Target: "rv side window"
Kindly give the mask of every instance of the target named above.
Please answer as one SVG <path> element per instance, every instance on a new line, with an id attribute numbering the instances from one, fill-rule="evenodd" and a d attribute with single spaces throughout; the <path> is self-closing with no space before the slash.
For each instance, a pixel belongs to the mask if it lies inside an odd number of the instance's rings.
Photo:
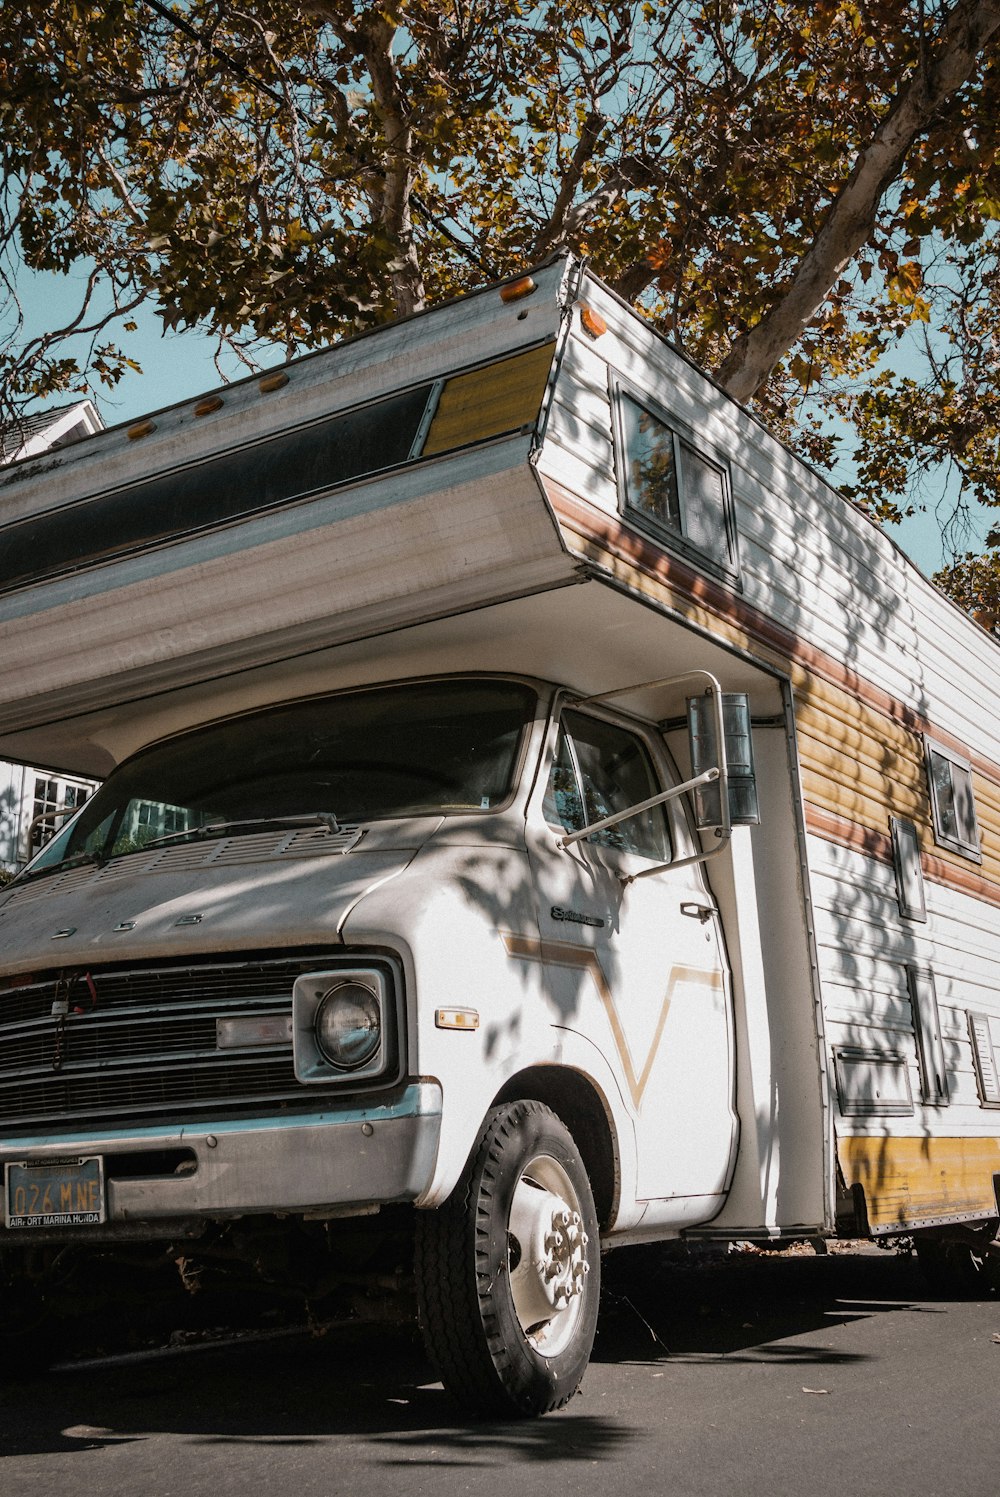
<path id="1" fill-rule="evenodd" d="M 620 502 L 626 515 L 713 572 L 735 579 L 737 572 L 735 532 L 728 474 L 723 465 L 707 456 L 633 395 L 619 387 L 617 397 L 620 459 L 619 464 Z"/>
<path id="2" fill-rule="evenodd" d="M 935 839 L 939 844 L 978 862 L 982 862 L 975 806 L 970 762 L 951 750 L 927 737 L 925 747 Z"/>
<path id="3" fill-rule="evenodd" d="M 916 1042 L 923 1101 L 934 1104 L 946 1104 L 949 1099 L 949 1089 L 945 1061 L 944 1046 L 933 972 L 908 964 L 906 970 Z"/>
<path id="4" fill-rule="evenodd" d="M 640 737 L 614 724 L 573 712 L 564 712 L 542 809 L 547 821 L 571 833 L 658 794 L 664 788 L 659 783 L 649 754 Z M 663 806 L 656 806 L 591 836 L 588 842 L 666 863 L 672 858 L 671 840 Z"/>
<path id="5" fill-rule="evenodd" d="M 890 824 L 899 911 L 903 917 L 914 921 L 927 922 L 926 905 L 918 834 L 913 823 L 905 818 L 890 817 Z"/>

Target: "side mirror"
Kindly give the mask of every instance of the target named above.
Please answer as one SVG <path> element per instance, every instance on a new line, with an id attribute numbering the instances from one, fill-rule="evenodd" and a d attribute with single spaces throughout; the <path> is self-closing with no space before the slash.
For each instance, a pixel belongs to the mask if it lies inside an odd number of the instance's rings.
<path id="1" fill-rule="evenodd" d="M 717 766 L 720 771 L 720 778 L 700 786 L 695 791 L 696 821 L 699 829 L 722 827 L 727 824 L 722 812 L 721 790 L 723 785 L 728 785 L 729 825 L 757 825 L 760 821 L 753 755 L 749 700 L 747 693 L 724 693 L 721 698 L 724 729 L 724 751 L 720 752 L 717 725 L 717 708 L 711 692 L 687 700 L 688 732 L 693 777 Z"/>

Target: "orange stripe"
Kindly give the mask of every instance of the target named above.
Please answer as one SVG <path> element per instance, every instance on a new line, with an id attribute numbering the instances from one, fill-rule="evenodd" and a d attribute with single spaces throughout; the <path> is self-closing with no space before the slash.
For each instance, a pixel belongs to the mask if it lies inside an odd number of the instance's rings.
<path id="1" fill-rule="evenodd" d="M 864 853 L 885 863 L 893 864 L 892 838 L 807 801 L 804 808 L 807 830 L 828 841 Z M 932 882 L 961 891 L 1000 908 L 1000 885 L 987 879 L 970 868 L 958 867 L 928 851 L 921 851 L 921 865 L 925 878 Z"/>
<path id="2" fill-rule="evenodd" d="M 595 951 L 569 942 L 545 941 L 505 932 L 502 938 L 509 954 L 515 957 L 585 971 L 592 979 L 606 1012 L 634 1106 L 639 1109 L 658 1051 L 675 988 L 683 982 L 694 982 L 714 990 L 722 987 L 722 975 L 720 971 L 678 966 L 672 968 L 649 1050 L 641 1071 L 637 1074 L 626 1035 L 618 1014 L 611 988 Z"/>
<path id="3" fill-rule="evenodd" d="M 807 830 L 824 839 L 866 854 L 888 864 L 893 864 L 893 854 L 891 837 L 806 801 L 804 810 Z"/>
<path id="4" fill-rule="evenodd" d="M 545 490 L 558 516 L 609 552 L 669 588 L 673 593 L 709 610 L 718 618 L 738 628 L 751 639 L 778 652 L 781 664 L 791 662 L 847 691 L 885 717 L 916 734 L 928 733 L 943 745 L 964 756 L 979 773 L 1000 787 L 1000 765 L 971 753 L 964 744 L 839 661 L 785 629 L 715 581 L 707 579 L 645 537 L 567 491 L 549 477 L 544 478 Z"/>

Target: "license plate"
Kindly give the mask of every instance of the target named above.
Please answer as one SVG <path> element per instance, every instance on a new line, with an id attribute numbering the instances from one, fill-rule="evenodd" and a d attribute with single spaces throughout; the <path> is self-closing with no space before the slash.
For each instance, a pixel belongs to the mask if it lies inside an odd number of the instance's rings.
<path id="1" fill-rule="evenodd" d="M 94 1156 L 41 1162 L 27 1161 L 7 1164 L 5 1168 L 5 1223 L 10 1228 L 39 1228 L 95 1225 L 106 1220 L 103 1158 Z"/>

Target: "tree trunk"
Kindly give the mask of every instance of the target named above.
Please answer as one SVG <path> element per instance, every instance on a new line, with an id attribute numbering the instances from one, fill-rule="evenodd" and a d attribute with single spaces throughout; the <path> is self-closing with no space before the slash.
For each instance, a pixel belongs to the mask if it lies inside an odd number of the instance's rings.
<path id="1" fill-rule="evenodd" d="M 391 22 L 380 16 L 357 27 L 356 32 L 369 71 L 376 108 L 382 125 L 386 148 L 386 162 L 380 217 L 385 230 L 399 249 L 390 267 L 396 315 L 409 315 L 425 306 L 425 289 L 413 229 L 411 207 L 416 174 L 416 145 L 408 108 L 400 90 L 393 59 L 393 46 L 397 29 Z"/>
<path id="2" fill-rule="evenodd" d="M 891 109 L 860 154 L 850 176 L 836 198 L 816 238 L 802 260 L 788 288 L 753 328 L 736 340 L 716 376 L 726 390 L 742 403 L 749 400 L 811 321 L 843 271 L 872 234 L 882 198 L 902 168 L 908 150 L 949 96 L 969 78 L 981 53 L 1000 28 L 1000 0 L 960 0 L 929 49 L 928 61 L 903 84 Z"/>

